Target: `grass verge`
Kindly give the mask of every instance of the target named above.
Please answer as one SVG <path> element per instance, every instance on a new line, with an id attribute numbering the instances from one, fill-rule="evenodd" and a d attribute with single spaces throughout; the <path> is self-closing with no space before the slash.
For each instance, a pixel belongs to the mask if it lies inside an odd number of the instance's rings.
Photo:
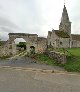
<path id="1" fill-rule="evenodd" d="M 69 72 L 80 72 L 80 48 L 68 48 L 67 51 L 69 51 L 65 54 L 67 54 L 67 63 L 63 65 L 64 69 L 68 71 Z"/>
<path id="2" fill-rule="evenodd" d="M 53 59 L 49 57 L 47 56 L 49 55 L 41 54 L 37 54 L 33 55 L 29 55 L 27 56 L 33 59 L 37 60 L 37 62 L 49 65 L 55 65 L 56 61 Z"/>
<path id="3" fill-rule="evenodd" d="M 70 72 L 80 72 L 80 48 L 71 48 L 70 50 L 70 48 L 66 50 L 69 52 L 66 52 L 67 56 L 67 63 L 63 64 L 56 63 L 58 62 L 56 61 L 52 58 L 49 58 L 47 55 L 43 54 L 36 54 L 33 58 L 38 60 L 42 63 L 44 63 L 48 65 L 54 65 L 62 67 L 67 71 Z"/>

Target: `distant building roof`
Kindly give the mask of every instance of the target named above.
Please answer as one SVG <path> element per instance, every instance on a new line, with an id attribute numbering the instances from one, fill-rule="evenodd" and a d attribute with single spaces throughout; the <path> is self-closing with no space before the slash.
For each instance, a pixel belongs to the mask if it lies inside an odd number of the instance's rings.
<path id="1" fill-rule="evenodd" d="M 72 35 L 72 40 L 75 40 L 80 41 L 80 35 L 78 34 L 72 34 L 71 37 Z"/>
<path id="2" fill-rule="evenodd" d="M 54 30 L 56 35 L 62 38 L 69 38 L 71 37 L 67 34 L 69 33 L 63 32 L 65 31 Z"/>

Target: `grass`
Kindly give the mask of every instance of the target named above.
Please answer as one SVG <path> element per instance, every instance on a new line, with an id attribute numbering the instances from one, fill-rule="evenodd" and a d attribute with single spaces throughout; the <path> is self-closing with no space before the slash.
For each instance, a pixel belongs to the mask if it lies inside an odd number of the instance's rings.
<path id="1" fill-rule="evenodd" d="M 66 55 L 71 56 L 72 55 L 76 56 L 80 56 L 80 48 L 67 48 L 66 50 L 65 48 L 66 54 Z M 64 49 L 62 48 L 58 48 L 60 49 L 56 49 L 54 50 L 60 52 L 64 53 Z"/>
<path id="2" fill-rule="evenodd" d="M 53 59 L 48 57 L 47 55 L 43 54 L 38 54 L 34 56 L 36 57 L 33 57 L 43 63 L 47 64 L 48 65 L 56 65 L 62 67 L 69 72 L 80 72 L 80 48 L 70 48 L 66 49 L 67 51 L 66 50 L 67 59 L 67 63 L 63 64 L 56 63 L 58 62 Z M 64 52 L 62 51 L 64 50 L 60 49 L 61 52 Z M 59 49 L 58 48 L 58 50 L 59 50 Z"/>
<path id="3" fill-rule="evenodd" d="M 65 65 L 59 64 L 58 65 L 62 67 L 69 72 L 80 72 L 80 48 L 69 48 L 67 49 L 66 49 L 67 63 L 63 64 Z M 64 52 L 63 49 L 56 49 L 56 51 L 63 52 Z"/>
<path id="4" fill-rule="evenodd" d="M 74 60 L 69 62 L 69 61 L 65 64 L 63 65 L 64 69 L 68 71 L 69 72 L 80 72 L 80 57 L 79 60 L 75 61 Z"/>
<path id="5" fill-rule="evenodd" d="M 70 72 L 80 72 L 80 48 L 73 48 L 69 49 L 66 50 L 68 50 L 67 57 L 68 55 L 67 59 L 67 63 L 63 65 L 64 69 Z"/>
<path id="6" fill-rule="evenodd" d="M 31 57 L 39 61 L 40 63 L 44 63 L 48 65 L 55 65 L 56 61 L 53 59 L 44 54 L 36 54 L 32 56 Z"/>
<path id="7" fill-rule="evenodd" d="M 80 56 L 80 48 L 71 48 L 67 49 L 68 51 L 69 52 L 73 55 L 76 56 Z"/>

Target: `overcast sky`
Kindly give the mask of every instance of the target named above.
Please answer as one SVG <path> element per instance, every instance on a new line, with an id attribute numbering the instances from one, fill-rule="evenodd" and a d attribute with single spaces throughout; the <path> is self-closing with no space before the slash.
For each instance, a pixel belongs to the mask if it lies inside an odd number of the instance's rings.
<path id="1" fill-rule="evenodd" d="M 18 32 L 29 33 L 35 33 L 39 35 L 40 36 L 47 36 L 48 31 L 51 31 L 53 27 L 53 29 L 59 29 L 59 25 L 61 18 L 64 5 L 64 0 L 0 0 L 0 38 L 5 39 L 9 36 L 7 34 L 10 32 L 15 32 L 20 33 Z M 66 0 L 66 5 L 70 19 L 70 20 L 72 23 L 72 33 L 80 34 L 80 30 L 79 32 L 80 26 L 80 0 Z"/>

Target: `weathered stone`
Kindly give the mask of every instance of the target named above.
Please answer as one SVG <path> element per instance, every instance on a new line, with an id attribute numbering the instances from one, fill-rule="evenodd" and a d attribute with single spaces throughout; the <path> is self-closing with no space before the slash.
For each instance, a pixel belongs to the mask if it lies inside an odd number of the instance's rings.
<path id="1" fill-rule="evenodd" d="M 16 38 L 23 38 L 26 42 L 27 43 L 26 47 L 27 49 L 26 50 L 29 54 L 31 50 L 31 48 L 29 47 L 34 46 L 35 50 L 35 53 L 41 53 L 45 52 L 45 51 L 47 47 L 47 39 L 42 37 L 38 37 L 38 35 L 37 34 L 33 34 L 19 33 L 9 33 L 9 39 L 4 45 L 0 46 L 0 53 L 1 51 L 0 56 L 9 55 L 13 55 L 17 54 L 17 50 L 18 51 L 16 47 L 16 45 L 14 41 Z"/>
<path id="2" fill-rule="evenodd" d="M 51 51 L 47 53 L 49 57 L 56 59 L 56 61 L 62 64 L 66 63 L 67 62 L 66 55 L 62 53 L 58 52 L 53 51 L 55 52 Z"/>

